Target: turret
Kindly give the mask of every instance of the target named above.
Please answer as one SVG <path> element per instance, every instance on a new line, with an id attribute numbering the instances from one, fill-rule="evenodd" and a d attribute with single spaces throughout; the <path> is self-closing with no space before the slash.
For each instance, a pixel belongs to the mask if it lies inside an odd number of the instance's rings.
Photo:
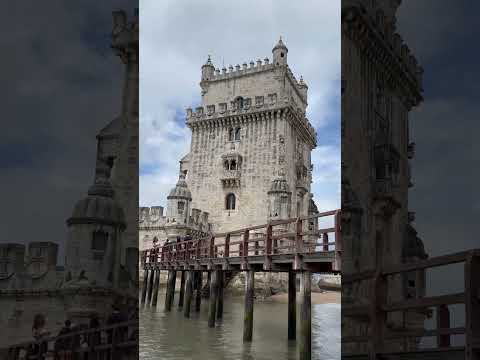
<path id="1" fill-rule="evenodd" d="M 278 176 L 272 180 L 270 190 L 268 191 L 269 205 L 269 219 L 272 220 L 287 219 L 290 217 L 291 209 L 291 194 L 290 188 L 286 179 L 283 171 L 280 171 Z"/>
<path id="2" fill-rule="evenodd" d="M 110 168 L 105 162 L 98 158 L 94 183 L 89 189 L 87 197 L 77 202 L 74 208 L 72 216 L 67 220 L 69 234 L 66 246 L 66 257 L 65 266 L 67 281 L 73 284 L 80 282 L 84 284 L 103 286 L 117 286 L 120 264 L 120 256 L 121 234 L 125 228 L 124 212 L 120 206 L 114 199 L 114 191 L 109 181 L 110 173 Z"/>
<path id="3" fill-rule="evenodd" d="M 185 180 L 185 175 L 181 172 L 179 175 L 179 179 L 175 187 L 170 192 L 167 198 L 166 221 L 165 227 L 167 232 L 167 236 L 170 242 L 174 241 L 178 238 L 186 235 L 188 226 L 190 225 L 190 216 L 192 196 Z"/>
<path id="4" fill-rule="evenodd" d="M 214 76 L 215 68 L 212 63 L 211 60 L 210 56 L 208 56 L 208 58 L 207 62 L 203 65 L 202 66 L 201 71 L 202 69 L 202 79 L 201 77 L 202 82 L 211 80 Z"/>
<path id="5" fill-rule="evenodd" d="M 302 95 L 305 102 L 307 102 L 308 94 L 308 87 L 306 83 L 304 81 L 302 76 L 301 75 L 300 80 L 297 86 L 297 87 Z"/>
<path id="6" fill-rule="evenodd" d="M 283 42 L 281 36 L 278 42 L 272 50 L 273 56 L 273 63 L 275 66 L 279 65 L 286 65 L 287 63 L 287 57 L 288 49 Z"/>

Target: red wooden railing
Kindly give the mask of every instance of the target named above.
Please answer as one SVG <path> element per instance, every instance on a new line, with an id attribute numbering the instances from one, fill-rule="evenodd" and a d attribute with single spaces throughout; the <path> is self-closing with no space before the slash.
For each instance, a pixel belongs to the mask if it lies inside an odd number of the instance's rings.
<path id="1" fill-rule="evenodd" d="M 465 350 L 465 359 L 480 360 L 480 250 L 471 250 L 458 253 L 436 257 L 416 262 L 387 266 L 380 269 L 342 276 L 342 286 L 349 286 L 362 281 L 371 281 L 373 285 L 374 292 L 371 296 L 372 303 L 367 305 L 342 305 L 342 317 L 360 317 L 365 319 L 371 324 L 369 334 L 354 336 L 342 336 L 342 343 L 351 344 L 365 343 L 369 345 L 369 355 L 373 357 L 377 354 L 388 353 L 386 341 L 398 340 L 403 341 L 409 339 L 429 337 L 436 337 L 436 345 L 432 350 L 437 352 L 457 350 Z M 389 278 L 400 275 L 464 262 L 464 292 L 444 295 L 412 298 L 393 302 L 387 300 L 387 287 Z M 414 329 L 395 332 L 387 332 L 385 328 L 385 321 L 387 313 L 413 311 L 435 307 L 437 314 L 436 329 Z M 450 320 L 449 305 L 464 304 L 465 327 L 451 327 Z M 465 335 L 465 346 L 455 347 L 451 346 L 451 335 Z"/>
<path id="2" fill-rule="evenodd" d="M 269 256 L 277 254 L 300 254 L 318 252 L 335 252 L 336 258 L 340 258 L 342 248 L 340 234 L 340 210 L 333 210 L 304 217 L 272 221 L 265 224 L 240 229 L 224 233 L 212 234 L 205 237 L 168 243 L 160 247 L 145 250 L 142 255 L 142 260 L 144 265 L 165 263 L 179 261 L 257 256 Z M 331 218 L 334 226 L 325 228 L 318 228 L 317 220 Z"/>
<path id="3" fill-rule="evenodd" d="M 58 359 L 60 351 L 69 351 L 71 354 L 70 359 L 97 359 L 112 360 L 120 358 L 119 352 L 125 355 L 130 354 L 132 359 L 138 357 L 138 346 L 139 342 L 138 325 L 138 321 L 132 321 L 119 323 L 112 325 L 75 331 L 65 335 L 57 336 L 49 336 L 37 341 L 24 342 L 11 346 L 7 349 L 0 349 L 0 355 L 4 354 L 6 360 L 31 360 Z M 62 341 L 69 344 L 68 348 L 57 349 L 57 345 Z"/>

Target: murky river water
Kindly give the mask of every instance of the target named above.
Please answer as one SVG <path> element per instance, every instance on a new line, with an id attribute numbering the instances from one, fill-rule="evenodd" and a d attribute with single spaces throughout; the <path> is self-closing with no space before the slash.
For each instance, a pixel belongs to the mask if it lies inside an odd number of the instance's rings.
<path id="1" fill-rule="evenodd" d="M 192 310 L 190 319 L 186 319 L 176 305 L 178 300 L 178 293 L 175 294 L 175 306 L 170 313 L 164 313 L 164 294 L 159 293 L 157 309 L 147 306 L 140 311 L 140 359 L 185 360 L 287 360 L 298 359 L 298 351 L 295 342 L 287 342 L 287 304 L 270 302 L 255 302 L 254 309 L 254 317 L 253 340 L 251 344 L 243 344 L 243 297 L 226 297 L 224 303 L 224 319 L 213 329 L 207 327 L 208 310 L 208 300 L 202 298 L 202 310 L 198 313 Z M 312 359 L 320 360 L 327 360 L 340 359 L 340 304 L 313 304 L 312 309 Z"/>

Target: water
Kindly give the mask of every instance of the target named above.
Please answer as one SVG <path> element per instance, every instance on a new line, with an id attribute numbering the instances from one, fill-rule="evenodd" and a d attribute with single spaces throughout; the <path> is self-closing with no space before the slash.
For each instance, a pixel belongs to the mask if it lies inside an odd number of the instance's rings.
<path id="1" fill-rule="evenodd" d="M 253 342 L 248 344 L 243 344 L 243 297 L 225 297 L 224 306 L 224 316 L 222 321 L 217 323 L 217 327 L 212 329 L 207 327 L 208 309 L 208 299 L 202 299 L 202 307 L 200 312 L 191 311 L 191 319 L 186 319 L 176 305 L 178 298 L 178 292 L 175 297 L 175 305 L 170 313 L 164 313 L 164 294 L 159 293 L 157 309 L 147 306 L 140 312 L 140 359 L 185 360 L 289 360 L 298 359 L 298 350 L 295 342 L 287 341 L 287 304 L 272 302 L 255 302 L 254 313 Z M 312 304 L 312 359 L 319 360 L 327 360 L 340 359 L 340 304 Z M 297 331 L 299 326 L 297 322 Z"/>

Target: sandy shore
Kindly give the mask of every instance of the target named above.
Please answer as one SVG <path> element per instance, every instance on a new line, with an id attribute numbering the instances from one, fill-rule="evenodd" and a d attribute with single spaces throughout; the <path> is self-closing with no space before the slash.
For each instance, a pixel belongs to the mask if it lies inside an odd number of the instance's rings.
<path id="1" fill-rule="evenodd" d="M 312 304 L 330 304 L 332 303 L 337 304 L 341 304 L 341 292 L 329 291 L 321 293 L 311 292 L 311 298 Z M 271 296 L 265 301 L 271 301 L 283 303 L 288 303 L 288 293 L 279 293 Z M 297 301 L 299 295 L 297 292 Z"/>

